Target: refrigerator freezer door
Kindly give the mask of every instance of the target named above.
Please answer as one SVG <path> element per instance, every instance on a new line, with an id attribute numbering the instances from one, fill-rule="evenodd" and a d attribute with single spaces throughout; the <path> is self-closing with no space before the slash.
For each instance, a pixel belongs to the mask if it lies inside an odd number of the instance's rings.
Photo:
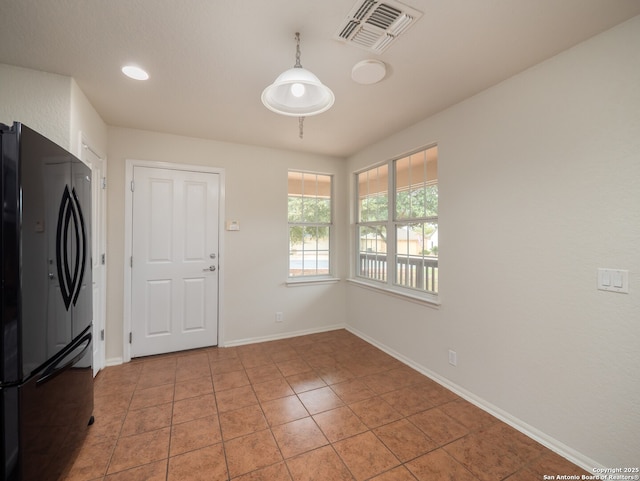
<path id="1" fill-rule="evenodd" d="M 19 420 L 16 414 L 18 410 L 19 400 L 18 386 L 0 388 L 0 425 L 1 431 L 0 448 L 0 479 L 8 481 L 14 481 L 19 479 Z"/>
<path id="2" fill-rule="evenodd" d="M 20 387 L 20 403 L 21 407 L 20 428 L 21 481 L 34 481 L 57 480 L 80 446 L 93 411 L 93 379 L 91 363 L 92 349 L 91 326 L 88 330 L 63 351 L 54 361 Z"/>

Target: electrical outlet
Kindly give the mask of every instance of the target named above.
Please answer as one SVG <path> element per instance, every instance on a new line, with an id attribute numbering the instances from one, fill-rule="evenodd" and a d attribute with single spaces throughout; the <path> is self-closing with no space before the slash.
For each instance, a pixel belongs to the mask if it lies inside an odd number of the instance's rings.
<path id="1" fill-rule="evenodd" d="M 278 323 L 283 322 L 283 313 L 281 312 L 276 312 L 275 317 L 275 322 L 277 322 Z"/>
<path id="2" fill-rule="evenodd" d="M 448 352 L 448 356 L 449 364 L 453 366 L 457 366 L 457 355 L 456 351 L 452 350 L 449 350 Z"/>

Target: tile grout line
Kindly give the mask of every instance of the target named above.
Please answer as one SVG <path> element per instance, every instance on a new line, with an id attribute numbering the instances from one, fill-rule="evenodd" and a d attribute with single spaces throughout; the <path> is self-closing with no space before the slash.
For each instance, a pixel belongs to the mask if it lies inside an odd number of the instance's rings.
<path id="1" fill-rule="evenodd" d="M 227 479 L 230 480 L 231 476 L 227 454 L 226 444 L 223 437 L 222 428 L 220 417 L 220 411 L 214 383 L 214 375 L 213 370 L 211 364 L 211 359 L 207 352 L 207 357 L 210 375 L 211 379 L 212 391 L 214 397 L 214 401 L 216 406 L 216 416 L 218 428 L 220 432 L 220 443 L 221 443 L 224 456 L 225 463 L 225 467 L 227 474 Z M 167 475 L 167 481 L 168 481 L 168 473 Z"/>
<path id="2" fill-rule="evenodd" d="M 109 470 L 115 454 L 115 452 L 121 437 L 133 400 L 133 398 L 137 390 L 138 384 L 142 375 L 143 367 L 141 367 L 138 373 L 135 385 L 127 406 L 121 426 L 112 448 L 105 470 L 103 477 L 106 479 L 109 474 Z"/>

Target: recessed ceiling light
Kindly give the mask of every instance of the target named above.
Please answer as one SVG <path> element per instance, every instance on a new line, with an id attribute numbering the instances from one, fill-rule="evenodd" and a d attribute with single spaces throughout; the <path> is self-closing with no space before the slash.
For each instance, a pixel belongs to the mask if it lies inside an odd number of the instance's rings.
<path id="1" fill-rule="evenodd" d="M 122 72 L 128 77 L 137 80 L 146 80 L 149 78 L 149 74 L 146 71 L 139 67 L 131 65 L 126 66 L 122 67 Z"/>

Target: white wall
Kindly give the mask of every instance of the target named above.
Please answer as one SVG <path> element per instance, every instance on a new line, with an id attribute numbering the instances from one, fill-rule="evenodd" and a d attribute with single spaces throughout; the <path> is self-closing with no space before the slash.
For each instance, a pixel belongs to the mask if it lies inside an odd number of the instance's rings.
<path id="1" fill-rule="evenodd" d="M 90 103 L 75 81 L 71 79 L 70 117 L 69 121 L 70 151 L 81 159 L 81 150 L 82 135 L 87 143 L 98 153 L 102 156 L 106 155 L 107 143 L 107 128 L 105 123 Z"/>
<path id="2" fill-rule="evenodd" d="M 9 125 L 14 121 L 22 122 L 80 158 L 80 132 L 84 133 L 87 138 L 91 140 L 93 148 L 101 152 L 106 152 L 107 138 L 107 130 L 106 125 L 72 78 L 68 77 L 4 64 L 0 64 L 0 122 Z"/>
<path id="3" fill-rule="evenodd" d="M 108 244 L 107 362 L 116 362 L 123 354 L 124 250 L 125 168 L 127 159 L 182 163 L 225 168 L 225 219 L 239 221 L 241 230 L 237 232 L 223 231 L 224 256 L 221 260 L 223 283 L 221 327 L 221 343 L 226 345 L 281 336 L 296 332 L 320 330 L 345 323 L 345 292 L 342 283 L 296 287 L 285 287 L 288 269 L 287 198 L 287 169 L 300 169 L 332 174 L 336 177 L 337 206 L 346 205 L 345 159 L 283 151 L 120 128 L 109 128 Z M 346 235 L 343 228 L 346 224 L 344 209 L 337 209 L 336 224 L 338 245 L 335 251 L 339 275 L 344 276 Z M 276 311 L 284 312 L 284 323 L 275 323 Z"/>
<path id="4" fill-rule="evenodd" d="M 431 142 L 439 144 L 441 308 L 431 308 L 366 290 L 352 283 L 347 287 L 348 326 L 460 390 L 585 466 L 637 466 L 640 446 L 640 122 L 640 17 L 635 18 L 361 152 L 348 160 L 349 173 Z M 610 293 L 596 290 L 597 267 L 629 269 L 630 294 Z M 447 349 L 457 350 L 458 367 L 448 365 Z"/>
<path id="5" fill-rule="evenodd" d="M 70 149 L 70 126 L 71 78 L 38 71 L 0 64 L 0 122 L 9 125 L 16 121 L 22 122 L 68 150 Z"/>

